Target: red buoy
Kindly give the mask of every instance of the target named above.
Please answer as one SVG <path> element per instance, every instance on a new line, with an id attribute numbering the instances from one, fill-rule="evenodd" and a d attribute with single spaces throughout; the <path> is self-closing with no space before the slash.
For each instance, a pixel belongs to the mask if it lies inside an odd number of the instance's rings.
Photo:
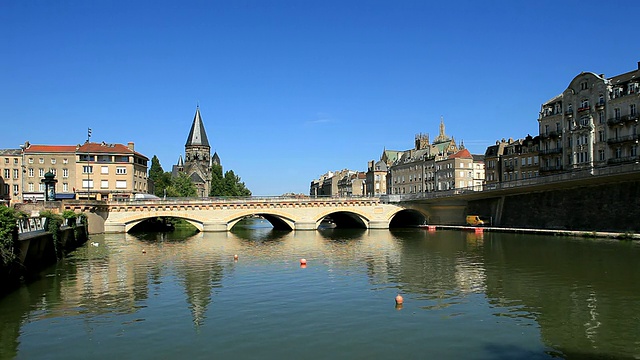
<path id="1" fill-rule="evenodd" d="M 238 259 L 238 255 L 236 255 L 238 254 L 234 255 L 234 260 L 237 261 Z"/>
<path id="2" fill-rule="evenodd" d="M 300 258 L 300 264 L 302 265 L 306 265 L 307 263 L 306 259 L 302 258 L 301 260 Z"/>
<path id="3" fill-rule="evenodd" d="M 395 297 L 395 301 L 397 305 L 402 305 L 403 303 L 403 297 L 399 294 Z"/>

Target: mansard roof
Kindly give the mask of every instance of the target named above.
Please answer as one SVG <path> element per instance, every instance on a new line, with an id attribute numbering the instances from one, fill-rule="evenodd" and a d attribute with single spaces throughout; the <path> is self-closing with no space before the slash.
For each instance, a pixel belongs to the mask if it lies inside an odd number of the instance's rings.
<path id="1" fill-rule="evenodd" d="M 196 111 L 192 125 L 185 147 L 194 146 L 203 146 L 210 147 L 204 126 L 200 114 L 199 107 L 197 107 Z"/>

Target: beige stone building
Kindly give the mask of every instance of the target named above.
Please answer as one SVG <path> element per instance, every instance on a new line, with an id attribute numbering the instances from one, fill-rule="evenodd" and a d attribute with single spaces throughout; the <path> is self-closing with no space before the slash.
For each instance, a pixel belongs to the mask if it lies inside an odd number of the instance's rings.
<path id="1" fill-rule="evenodd" d="M 638 69 L 609 78 L 602 74 L 583 72 L 573 79 L 565 91 L 543 104 L 538 118 L 540 135 L 540 174 L 548 174 L 561 171 L 581 170 L 604 166 L 634 162 L 638 161 L 638 108 L 640 104 L 640 62 L 638 62 Z"/>
<path id="2" fill-rule="evenodd" d="M 148 193 L 147 165 L 148 161 L 147 157 L 135 151 L 133 142 L 129 142 L 128 145 L 86 142 L 82 145 L 78 145 L 75 152 L 76 160 L 76 175 L 75 182 L 79 185 L 76 189 L 77 197 L 81 199 L 95 199 L 99 200 L 114 199 L 125 199 L 132 198 L 136 193 Z"/>
<path id="3" fill-rule="evenodd" d="M 384 160 L 380 160 L 375 163 L 372 159 L 368 164 L 368 168 L 365 177 L 365 196 L 379 196 L 387 193 L 387 179 L 388 167 Z"/>
<path id="4" fill-rule="evenodd" d="M 485 174 L 483 156 L 470 154 L 462 144 L 458 146 L 453 137 L 446 136 L 444 123 L 441 119 L 439 134 L 431 144 L 429 140 L 429 136 L 425 134 L 416 135 L 414 148 L 400 153 L 389 168 L 388 183 L 388 194 L 417 194 L 463 187 L 478 190 L 482 189 Z M 462 170 L 461 166 L 465 166 L 465 173 L 460 176 Z"/>
<path id="5" fill-rule="evenodd" d="M 76 162 L 75 153 L 76 147 L 72 145 L 40 145 L 27 143 L 23 146 L 24 152 L 25 169 L 24 174 L 24 199 L 30 201 L 42 201 L 45 197 L 45 188 L 42 182 L 46 173 L 50 172 L 54 174 L 57 181 L 55 188 L 57 197 L 73 197 L 74 189 L 77 187 L 76 182 Z"/>
<path id="6" fill-rule="evenodd" d="M 362 197 L 365 193 L 365 189 L 366 173 L 360 172 L 349 171 L 342 175 L 341 179 L 338 180 L 338 196 L 343 197 Z"/>
<path id="7" fill-rule="evenodd" d="M 0 152 L 0 199 L 5 203 L 13 203 L 18 201 L 22 201 L 22 186 L 21 182 L 22 178 L 22 154 L 20 149 L 2 149 Z"/>

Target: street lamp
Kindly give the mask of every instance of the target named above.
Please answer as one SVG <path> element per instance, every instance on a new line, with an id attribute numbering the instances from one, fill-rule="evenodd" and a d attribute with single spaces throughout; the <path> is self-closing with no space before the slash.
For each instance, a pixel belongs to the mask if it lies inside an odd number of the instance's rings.
<path id="1" fill-rule="evenodd" d="M 22 160 L 21 165 L 22 174 L 21 175 L 21 186 L 20 190 L 21 194 L 20 198 L 21 202 L 24 202 L 24 179 L 26 171 L 25 158 L 25 150 L 27 146 L 27 143 L 20 145 L 21 151 Z"/>

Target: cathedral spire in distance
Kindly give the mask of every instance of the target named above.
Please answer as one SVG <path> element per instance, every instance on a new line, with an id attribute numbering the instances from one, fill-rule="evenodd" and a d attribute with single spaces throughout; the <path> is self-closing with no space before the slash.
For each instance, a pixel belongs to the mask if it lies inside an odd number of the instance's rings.
<path id="1" fill-rule="evenodd" d="M 194 146 L 203 146 L 210 147 L 199 109 L 199 105 L 198 104 L 196 111 L 193 122 L 185 147 Z"/>

